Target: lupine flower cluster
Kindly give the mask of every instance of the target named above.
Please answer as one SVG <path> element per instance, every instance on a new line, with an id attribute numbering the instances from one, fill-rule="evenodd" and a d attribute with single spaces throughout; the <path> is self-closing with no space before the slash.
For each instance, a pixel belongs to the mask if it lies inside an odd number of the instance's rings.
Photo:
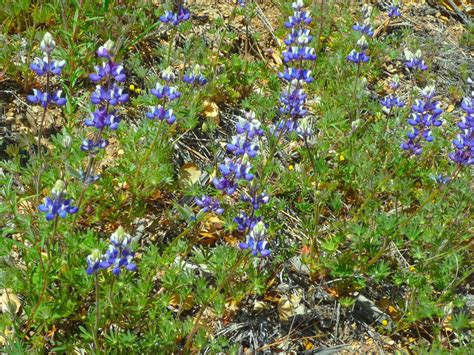
<path id="1" fill-rule="evenodd" d="M 465 112 L 465 116 L 457 125 L 461 130 L 461 132 L 453 142 L 456 151 L 449 154 L 450 159 L 461 165 L 474 165 L 474 81 L 470 79 L 467 81 L 470 85 L 470 96 L 464 98 L 461 104 L 461 109 Z"/>
<path id="2" fill-rule="evenodd" d="M 61 180 L 57 180 L 51 192 L 52 196 L 44 199 L 44 203 L 38 206 L 39 211 L 46 214 L 46 220 L 50 221 L 54 219 L 58 216 L 64 218 L 69 214 L 73 214 L 77 212 L 78 208 L 72 205 L 72 199 L 65 199 L 66 193 L 65 183 Z"/>
<path id="3" fill-rule="evenodd" d="M 183 80 L 185 82 L 194 86 L 203 86 L 207 83 L 207 79 L 205 78 L 201 72 L 201 67 L 197 64 L 196 64 L 192 71 L 184 75 Z"/>
<path id="4" fill-rule="evenodd" d="M 352 29 L 357 32 L 361 32 L 361 36 L 357 42 L 357 46 L 359 47 L 359 50 L 354 49 L 350 52 L 346 58 L 348 61 L 357 64 L 368 62 L 370 58 L 366 53 L 368 47 L 368 43 L 365 36 L 372 37 L 374 33 L 373 29 L 370 22 L 370 18 L 372 11 L 372 6 L 365 4 L 362 9 L 362 20 L 353 25 Z"/>
<path id="5" fill-rule="evenodd" d="M 255 181 L 251 160 L 257 156 L 259 152 L 258 141 L 264 134 L 261 124 L 255 117 L 255 113 L 251 112 L 245 112 L 244 117 L 240 117 L 236 125 L 236 133 L 227 145 L 227 150 L 232 157 L 225 158 L 224 163 L 219 164 L 219 171 L 222 176 L 213 178 L 212 182 L 215 188 L 230 197 L 235 198 L 240 195 L 239 199 L 244 202 L 249 204 L 250 213 L 247 213 L 245 208 L 239 215 L 234 218 L 238 231 L 247 234 L 247 243 L 241 243 L 240 247 L 244 249 L 250 249 L 254 255 L 268 256 L 271 252 L 266 248 L 267 244 L 264 240 L 266 228 L 262 221 L 262 217 L 257 215 L 259 209 L 263 205 L 269 202 L 269 196 L 264 192 L 260 192 L 260 186 Z M 196 198 L 196 203 L 204 212 L 213 211 L 218 214 L 225 212 L 217 200 L 208 196 L 204 196 L 200 198 Z M 257 225 L 260 225 L 256 231 Z"/>
<path id="6" fill-rule="evenodd" d="M 416 100 L 411 109 L 411 114 L 407 122 L 413 127 L 413 131 L 407 133 L 408 140 L 401 144 L 401 148 L 415 155 L 420 155 L 422 152 L 422 146 L 424 141 L 428 142 L 432 142 L 433 138 L 431 130 L 434 127 L 441 126 L 442 122 L 439 117 L 443 112 L 439 105 L 439 102 L 432 100 L 435 94 L 435 90 L 434 86 L 427 86 L 421 93 L 421 98 Z"/>
<path id="7" fill-rule="evenodd" d="M 119 227 L 116 232 L 113 233 L 110 238 L 110 244 L 105 253 L 101 254 L 99 250 L 95 249 L 86 259 L 87 263 L 87 268 L 86 270 L 88 275 L 92 275 L 101 269 L 111 269 L 114 275 L 119 275 L 124 268 L 130 271 L 136 271 L 137 267 L 133 260 L 134 254 L 131 250 L 132 237 L 126 233 L 122 227 Z"/>
<path id="8" fill-rule="evenodd" d="M 157 119 L 161 121 L 166 120 L 167 123 L 171 125 L 176 121 L 176 117 L 173 112 L 173 108 L 166 108 L 165 106 L 175 100 L 179 98 L 181 95 L 177 88 L 175 86 L 171 86 L 171 82 L 175 80 L 175 76 L 170 67 L 162 72 L 162 79 L 164 80 L 164 84 L 156 83 L 155 87 L 151 89 L 151 93 L 159 100 L 163 103 L 155 106 L 150 106 L 150 111 L 146 113 L 147 117 L 152 120 Z"/>
<path id="9" fill-rule="evenodd" d="M 195 201 L 196 205 L 200 207 L 202 212 L 206 213 L 211 211 L 214 212 L 219 215 L 223 213 L 224 209 L 222 208 L 218 199 L 210 197 L 210 196 L 205 195 L 200 198 L 195 198 Z"/>
<path id="10" fill-rule="evenodd" d="M 391 18 L 400 17 L 401 15 L 401 5 L 398 0 L 393 0 L 388 6 L 388 10 L 387 15 Z"/>
<path id="11" fill-rule="evenodd" d="M 317 56 L 314 52 L 314 48 L 308 47 L 313 38 L 306 26 L 311 23 L 312 19 L 308 11 L 303 11 L 304 4 L 302 0 L 298 0 L 292 3 L 293 13 L 285 23 L 285 27 L 292 30 L 284 41 L 287 47 L 282 55 L 285 66 L 284 70 L 277 75 L 282 79 L 287 82 L 288 87 L 284 88 L 280 97 L 279 119 L 274 129 L 275 133 L 283 131 L 286 133 L 298 132 L 299 122 L 306 115 L 307 111 L 305 107 L 307 95 L 304 90 L 304 83 L 309 83 L 313 81 L 311 74 L 311 70 L 305 68 L 305 63 L 315 61 Z M 295 67 L 289 67 L 290 63 Z"/>
<path id="12" fill-rule="evenodd" d="M 47 84 L 44 92 L 38 89 L 33 89 L 33 94 L 27 96 L 28 101 L 34 104 L 39 104 L 45 109 L 52 103 L 58 106 L 63 106 L 66 102 L 66 98 L 62 97 L 62 90 L 58 90 L 50 93 L 50 78 L 53 76 L 59 76 L 66 63 L 64 60 L 58 61 L 52 59 L 51 54 L 56 45 L 54 40 L 49 32 L 46 32 L 40 44 L 40 48 L 44 55 L 43 59 L 36 57 L 29 67 L 34 71 L 36 75 L 41 76 L 46 75 L 47 80 Z"/>
<path id="13" fill-rule="evenodd" d="M 169 11 L 170 10 L 165 11 L 164 15 L 160 16 L 160 22 L 170 24 L 174 26 L 177 26 L 181 23 L 187 21 L 190 17 L 190 13 L 188 9 L 187 9 L 182 6 L 181 5 L 176 13 Z"/>
<path id="14" fill-rule="evenodd" d="M 405 66 L 409 69 L 418 69 L 422 71 L 424 71 L 428 68 L 423 59 L 422 60 L 422 55 L 421 50 L 417 50 L 414 54 L 409 50 L 407 48 L 404 52 L 405 58 Z"/>
<path id="15" fill-rule="evenodd" d="M 268 243 L 265 239 L 266 229 L 265 224 L 260 220 L 250 231 L 246 238 L 246 242 L 239 243 L 240 248 L 245 249 L 251 251 L 252 255 L 265 257 L 270 255 L 270 251 L 268 248 Z"/>
<path id="16" fill-rule="evenodd" d="M 108 144 L 108 140 L 102 137 L 103 130 L 107 128 L 112 130 L 116 130 L 121 119 L 116 110 L 112 108 L 128 102 L 129 96 L 119 84 L 124 82 L 126 78 L 123 66 L 114 62 L 113 57 L 113 50 L 114 44 L 110 39 L 106 43 L 97 50 L 98 57 L 105 59 L 101 65 L 95 66 L 95 73 L 89 75 L 90 80 L 97 84 L 95 91 L 91 95 L 91 103 L 96 106 L 96 110 L 90 114 L 90 117 L 84 121 L 85 126 L 94 127 L 98 130 L 92 139 L 83 139 L 81 146 L 81 150 L 86 151 L 93 155 L 97 153 L 99 149 L 104 149 Z"/>
<path id="17" fill-rule="evenodd" d="M 404 102 L 396 95 L 396 92 L 400 85 L 399 78 L 396 74 L 390 83 L 390 88 L 391 88 L 393 92 L 387 96 L 383 98 L 380 102 L 380 104 L 384 107 L 390 112 L 390 110 L 394 107 L 402 107 L 404 106 Z"/>

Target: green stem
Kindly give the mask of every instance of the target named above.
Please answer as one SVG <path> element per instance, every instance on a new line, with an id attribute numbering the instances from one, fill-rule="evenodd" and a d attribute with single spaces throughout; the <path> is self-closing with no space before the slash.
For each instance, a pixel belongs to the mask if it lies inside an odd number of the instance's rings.
<path id="1" fill-rule="evenodd" d="M 98 273 L 96 272 L 94 277 L 95 293 L 95 305 L 96 307 L 95 312 L 94 333 L 94 338 L 95 350 L 96 354 L 100 354 L 100 348 L 98 331 L 99 331 L 100 308 L 99 299 L 99 282 Z"/>
<path id="2" fill-rule="evenodd" d="M 308 143 L 307 137 L 305 135 L 304 140 L 305 146 L 309 156 L 313 170 L 313 181 L 315 185 L 315 188 L 313 196 L 314 212 L 315 229 L 312 237 L 311 238 L 311 250 L 310 248 L 311 256 L 311 261 L 315 256 L 317 260 L 317 264 L 320 264 L 320 252 L 319 247 L 317 243 L 317 237 L 319 225 L 320 213 L 320 205 L 317 199 L 317 178 L 316 180 L 317 169 L 316 162 Z"/>

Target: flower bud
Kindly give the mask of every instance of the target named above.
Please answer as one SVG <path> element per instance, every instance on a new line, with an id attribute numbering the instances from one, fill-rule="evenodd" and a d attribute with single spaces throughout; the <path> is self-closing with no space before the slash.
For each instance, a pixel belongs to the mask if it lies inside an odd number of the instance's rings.
<path id="1" fill-rule="evenodd" d="M 52 36 L 49 32 L 46 32 L 44 35 L 42 40 L 40 44 L 40 47 L 42 51 L 49 54 L 55 48 L 56 44 Z"/>
<path id="2" fill-rule="evenodd" d="M 201 68 L 199 64 L 196 64 L 193 69 L 193 75 L 197 76 L 201 75 Z"/>
<path id="3" fill-rule="evenodd" d="M 169 82 L 175 79 L 175 75 L 172 70 L 171 67 L 169 67 L 165 69 L 162 74 L 162 79 L 168 82 Z"/>
<path id="4" fill-rule="evenodd" d="M 101 45 L 97 51 L 97 55 L 100 57 L 106 58 L 110 58 L 112 52 L 114 47 L 114 43 L 113 41 L 109 39 L 109 41 L 108 39 L 102 47 Z"/>
<path id="5" fill-rule="evenodd" d="M 64 148 L 68 148 L 70 147 L 72 143 L 72 139 L 70 135 L 65 135 L 62 140 L 62 144 Z"/>
<path id="6" fill-rule="evenodd" d="M 51 192 L 52 192 L 53 196 L 58 196 L 65 193 L 66 191 L 66 186 L 64 182 L 64 181 L 60 180 L 57 180 Z"/>
<path id="7" fill-rule="evenodd" d="M 259 221 L 254 227 L 252 231 L 255 239 L 261 239 L 265 236 L 266 230 L 265 223 L 264 225 L 263 221 Z"/>
<path id="8" fill-rule="evenodd" d="M 357 41 L 357 45 L 363 50 L 367 49 L 368 47 L 368 43 L 365 37 L 366 36 L 363 36 Z"/>

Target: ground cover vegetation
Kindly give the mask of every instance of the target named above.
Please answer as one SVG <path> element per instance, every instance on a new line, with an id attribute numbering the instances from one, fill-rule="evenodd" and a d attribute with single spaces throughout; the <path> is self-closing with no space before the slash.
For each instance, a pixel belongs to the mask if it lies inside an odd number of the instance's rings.
<path id="1" fill-rule="evenodd" d="M 474 300 L 472 272 L 472 166 L 474 162 L 474 81 L 472 9 L 462 1 L 419 4 L 409 1 L 384 1 L 362 4 L 336 0 L 256 1 L 53 1 L 6 0 L 0 9 L 0 102 L 1 106 L 0 165 L 0 345 L 4 353 L 259 353 L 324 350 L 337 352 L 468 353 L 472 350 Z"/>

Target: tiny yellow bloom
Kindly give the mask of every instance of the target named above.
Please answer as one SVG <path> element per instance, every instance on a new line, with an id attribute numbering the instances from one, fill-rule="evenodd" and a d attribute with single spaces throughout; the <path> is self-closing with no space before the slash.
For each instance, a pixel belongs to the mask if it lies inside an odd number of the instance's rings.
<path id="1" fill-rule="evenodd" d="M 383 326 L 387 326 L 388 325 L 388 321 L 385 319 L 384 318 L 381 322 Z"/>
<path id="2" fill-rule="evenodd" d="M 131 83 L 129 87 L 130 91 L 135 91 L 135 86 L 132 84 Z"/>
<path id="3" fill-rule="evenodd" d="M 341 162 L 345 160 L 345 157 L 342 153 L 339 157 L 339 161 L 341 161 Z"/>
<path id="4" fill-rule="evenodd" d="M 289 165 L 288 168 L 291 172 L 292 171 L 294 170 L 294 166 L 293 165 Z"/>
<path id="5" fill-rule="evenodd" d="M 415 266 L 410 266 L 409 270 L 411 271 L 409 272 L 415 272 L 416 270 Z"/>
<path id="6" fill-rule="evenodd" d="M 141 89 L 140 88 L 136 88 L 135 91 L 137 94 L 141 94 Z"/>

